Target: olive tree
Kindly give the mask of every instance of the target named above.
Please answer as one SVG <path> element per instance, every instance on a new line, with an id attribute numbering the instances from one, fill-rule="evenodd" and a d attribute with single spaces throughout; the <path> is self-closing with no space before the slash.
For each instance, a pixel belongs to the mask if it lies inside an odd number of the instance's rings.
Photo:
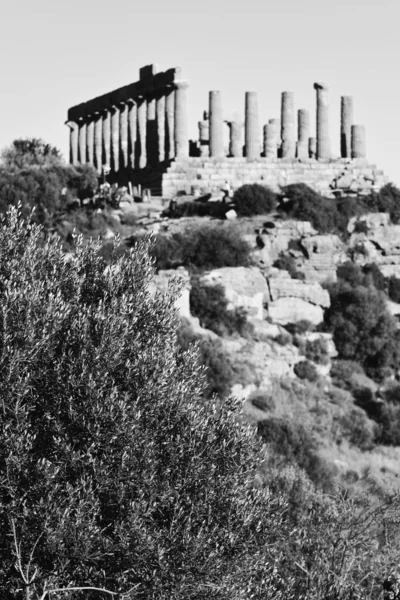
<path id="1" fill-rule="evenodd" d="M 203 378 L 196 347 L 181 352 L 176 340 L 177 318 L 175 309 L 176 283 L 165 296 L 150 289 L 154 268 L 148 253 L 149 240 L 140 241 L 134 249 L 108 267 L 98 253 L 100 244 L 76 239 L 76 253 L 66 256 L 55 238 L 44 239 L 41 228 L 22 219 L 17 209 L 10 209 L 0 223 L 0 596 L 5 599 L 51 600 L 67 597 L 103 598 L 110 597 L 148 599 L 244 598 L 257 572 L 257 594 L 271 593 L 274 574 L 274 545 L 284 524 L 285 502 L 264 488 L 253 485 L 261 449 L 250 426 L 240 420 L 238 402 L 231 400 L 221 403 L 202 399 Z M 253 558 L 253 569 L 246 567 Z"/>

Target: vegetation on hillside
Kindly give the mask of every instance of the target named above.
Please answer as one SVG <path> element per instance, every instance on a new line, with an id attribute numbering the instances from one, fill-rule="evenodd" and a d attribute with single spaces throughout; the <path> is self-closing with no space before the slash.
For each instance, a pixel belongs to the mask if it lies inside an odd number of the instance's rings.
<path id="1" fill-rule="evenodd" d="M 13 209 L 1 221 L 0 310 L 1 335 L 0 384 L 2 402 L 0 426 L 0 566 L 0 592 L 4 600 L 39 600 L 57 588 L 96 587 L 125 597 L 226 600 L 240 598 L 295 600 L 300 597 L 350 600 L 358 595 L 373 599 L 385 569 L 390 567 L 398 550 L 397 499 L 385 496 L 379 505 L 369 505 L 365 496 L 353 500 L 336 494 L 327 495 L 312 483 L 323 466 L 305 429 L 292 429 L 278 420 L 259 425 L 266 447 L 240 416 L 240 404 L 231 399 L 221 402 L 203 400 L 203 378 L 196 349 L 178 350 L 173 288 L 170 296 L 150 295 L 147 288 L 153 272 L 145 240 L 109 267 L 98 254 L 98 243 L 77 240 L 75 254 L 67 260 L 58 242 L 52 238 L 42 245 L 40 228 L 23 222 Z M 288 459 L 277 469 L 276 457 L 284 452 Z M 88 589 L 85 598 L 96 599 L 99 592 Z"/>

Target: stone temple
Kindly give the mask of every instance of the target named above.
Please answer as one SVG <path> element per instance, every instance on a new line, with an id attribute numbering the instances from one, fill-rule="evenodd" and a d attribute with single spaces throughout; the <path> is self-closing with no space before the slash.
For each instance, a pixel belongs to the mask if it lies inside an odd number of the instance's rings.
<path id="1" fill-rule="evenodd" d="M 198 124 L 198 140 L 189 140 L 188 101 L 188 82 L 182 78 L 181 67 L 176 67 L 160 73 L 156 64 L 140 68 L 138 81 L 70 108 L 67 123 L 70 129 L 70 163 L 75 164 L 91 164 L 111 182 L 149 189 L 156 196 L 171 197 L 180 192 L 197 195 L 219 192 L 228 182 L 233 190 L 245 183 L 260 183 L 276 189 L 283 185 L 302 182 L 326 195 L 360 194 L 379 189 L 388 181 L 383 172 L 367 162 L 365 128 L 353 120 L 353 99 L 349 96 L 341 96 L 341 122 L 337 129 L 340 142 L 340 157 L 332 157 L 329 130 L 329 89 L 324 83 L 315 83 L 316 99 L 315 137 L 311 135 L 310 114 L 306 109 L 295 110 L 293 91 L 282 91 L 280 116 L 271 117 L 266 124 L 260 124 L 257 92 L 245 91 L 243 118 L 239 114 L 230 122 L 224 119 L 221 91 L 209 91 L 209 104 Z M 229 148 L 225 148 L 224 139 L 226 128 L 229 132 Z"/>

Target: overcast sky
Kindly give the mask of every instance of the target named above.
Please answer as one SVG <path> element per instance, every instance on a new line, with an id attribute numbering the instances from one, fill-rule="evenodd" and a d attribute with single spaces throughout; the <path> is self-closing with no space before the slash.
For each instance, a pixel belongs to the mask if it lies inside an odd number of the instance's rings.
<path id="1" fill-rule="evenodd" d="M 260 123 L 279 115 L 281 91 L 294 91 L 296 108 L 308 108 L 311 112 L 312 134 L 315 130 L 315 81 L 322 81 L 330 85 L 330 121 L 333 153 L 339 154 L 340 110 L 340 95 L 354 96 L 355 122 L 366 125 L 368 159 L 386 172 L 390 179 L 400 186 L 400 3 L 394 0 L 293 0 L 167 0 L 68 0 L 3 0 L 0 27 L 0 146 L 4 147 L 17 137 L 40 137 L 60 148 L 68 156 L 68 128 L 64 125 L 69 107 L 137 80 L 139 67 L 156 62 L 162 71 L 180 65 L 188 82 L 190 137 L 197 137 L 197 122 L 207 107 L 209 90 L 221 90 L 226 118 L 230 118 L 236 109 L 244 113 L 244 91 L 259 91 Z"/>

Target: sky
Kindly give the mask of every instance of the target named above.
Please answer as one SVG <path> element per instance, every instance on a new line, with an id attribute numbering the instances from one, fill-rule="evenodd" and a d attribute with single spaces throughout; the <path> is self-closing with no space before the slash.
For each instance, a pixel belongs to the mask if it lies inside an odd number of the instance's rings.
<path id="1" fill-rule="evenodd" d="M 294 92 L 296 108 L 310 109 L 313 136 L 315 133 L 315 99 L 314 82 L 325 82 L 330 87 L 330 125 L 333 154 L 339 155 L 340 121 L 340 95 L 353 95 L 355 122 L 366 126 L 367 158 L 386 173 L 391 181 L 400 187 L 400 25 L 400 3 L 395 0 L 203 0 L 68 0 L 3 0 L 0 25 L 0 149 L 21 137 L 39 137 L 56 146 L 68 157 L 69 128 L 65 125 L 68 108 L 137 80 L 140 66 L 156 63 L 161 71 L 180 65 L 184 79 L 189 80 L 188 99 L 190 138 L 198 138 L 197 123 L 208 104 L 208 91 L 221 90 L 225 118 L 229 120 L 236 110 L 244 114 L 245 91 L 258 91 L 261 125 L 273 117 L 279 117 L 281 91 Z"/>

